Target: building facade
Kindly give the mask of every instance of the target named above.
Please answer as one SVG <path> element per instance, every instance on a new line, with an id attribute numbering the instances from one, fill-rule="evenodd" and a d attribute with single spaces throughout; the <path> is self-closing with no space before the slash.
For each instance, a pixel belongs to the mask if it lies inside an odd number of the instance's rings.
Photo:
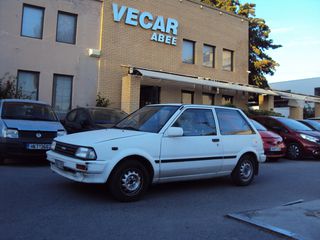
<path id="1" fill-rule="evenodd" d="M 17 89 L 21 90 L 23 96 L 48 102 L 59 112 L 63 113 L 76 106 L 94 105 L 97 94 L 110 100 L 112 107 L 131 112 L 146 104 L 153 103 L 187 103 L 224 105 L 231 104 L 241 107 L 246 107 L 249 92 L 257 93 L 265 95 L 264 107 L 272 109 L 272 97 L 276 94 L 271 91 L 259 89 L 248 85 L 248 19 L 207 6 L 196 0 L 77 0 L 2 0 L 0 4 L 0 62 L 0 77 L 12 76 L 17 78 Z"/>
<path id="2" fill-rule="evenodd" d="M 17 88 L 21 89 L 23 96 L 44 101 L 53 105 L 57 112 L 64 112 L 73 107 L 79 105 L 84 106 L 93 104 L 96 98 L 99 60 L 88 55 L 89 49 L 99 49 L 100 45 L 101 14 L 102 2 L 93 0 L 54 0 L 1 0 L 0 5 L 0 78 L 17 77 Z"/>
<path id="3" fill-rule="evenodd" d="M 195 77 L 199 79 L 207 79 L 248 84 L 248 20 L 204 5 L 197 1 L 181 0 L 163 1 L 137 0 L 133 1 L 123 0 L 105 0 L 103 6 L 103 24 L 99 78 L 98 91 L 111 100 L 113 106 L 121 108 L 126 111 L 130 112 L 148 103 L 159 103 L 176 102 L 204 104 L 219 104 L 231 103 L 245 106 L 247 99 L 247 93 L 240 91 L 205 86 L 201 84 L 189 84 L 185 82 L 174 81 L 165 81 L 162 77 L 152 78 L 128 72 L 128 67 L 136 67 L 155 72 Z"/>

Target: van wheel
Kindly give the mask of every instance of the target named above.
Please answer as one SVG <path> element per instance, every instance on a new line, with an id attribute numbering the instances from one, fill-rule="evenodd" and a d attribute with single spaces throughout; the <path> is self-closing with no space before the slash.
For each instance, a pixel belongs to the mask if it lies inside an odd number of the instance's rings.
<path id="1" fill-rule="evenodd" d="M 233 171 L 231 175 L 233 181 L 236 185 L 241 186 L 246 186 L 250 184 L 253 181 L 254 177 L 254 160 L 252 156 L 248 155 L 245 155 L 241 157 L 237 165 Z"/>
<path id="2" fill-rule="evenodd" d="M 290 143 L 287 148 L 287 156 L 289 159 L 296 160 L 301 158 L 302 154 L 302 149 L 299 144 L 295 143 Z"/>
<path id="3" fill-rule="evenodd" d="M 130 160 L 122 163 L 114 169 L 111 175 L 108 183 L 110 191 L 113 197 L 118 200 L 124 202 L 138 201 L 144 194 L 147 190 L 150 181 L 148 172 L 145 166 L 139 162 L 134 160 Z"/>

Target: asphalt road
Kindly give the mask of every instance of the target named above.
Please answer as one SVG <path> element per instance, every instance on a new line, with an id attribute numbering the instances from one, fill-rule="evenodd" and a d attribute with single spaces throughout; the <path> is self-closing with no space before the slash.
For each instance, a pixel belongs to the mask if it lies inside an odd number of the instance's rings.
<path id="1" fill-rule="evenodd" d="M 235 187 L 229 178 L 223 178 L 189 182 L 164 184 L 153 186 L 141 201 L 132 203 L 123 203 L 115 202 L 109 195 L 104 185 L 89 185 L 76 183 L 63 178 L 51 172 L 48 165 L 34 164 L 11 163 L 0 167 L 0 240 L 21 239 L 43 240 L 56 239 L 146 239 L 246 239 L 257 239 L 261 240 L 272 239 L 284 239 L 282 237 L 242 222 L 227 218 L 227 214 L 250 210 L 270 208 L 300 199 L 307 201 L 320 199 L 320 161 L 291 161 L 282 159 L 278 162 L 262 164 L 260 174 L 249 187 Z"/>

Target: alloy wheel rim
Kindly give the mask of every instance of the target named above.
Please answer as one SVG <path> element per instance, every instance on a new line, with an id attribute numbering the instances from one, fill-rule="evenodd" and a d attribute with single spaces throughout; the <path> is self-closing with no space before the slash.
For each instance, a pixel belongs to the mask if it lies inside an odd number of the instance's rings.
<path id="1" fill-rule="evenodd" d="M 295 145 L 291 145 L 289 149 L 290 154 L 293 158 L 297 158 L 299 156 L 300 152 L 300 151 L 299 147 Z"/>
<path id="2" fill-rule="evenodd" d="M 134 193 L 140 190 L 141 188 L 142 182 L 142 178 L 138 172 L 133 170 L 129 170 L 124 173 L 121 179 L 121 186 L 124 192 L 130 194 Z"/>

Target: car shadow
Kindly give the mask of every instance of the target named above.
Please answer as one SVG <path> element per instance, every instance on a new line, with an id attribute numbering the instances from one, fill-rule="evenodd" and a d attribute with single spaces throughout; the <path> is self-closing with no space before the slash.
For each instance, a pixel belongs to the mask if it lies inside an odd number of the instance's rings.
<path id="1" fill-rule="evenodd" d="M 44 158 L 37 158 L 39 159 L 29 158 L 24 159 L 20 158 L 14 158 L 10 159 L 5 159 L 4 163 L 0 166 L 5 167 L 7 166 L 12 167 L 33 167 L 31 168 L 38 167 L 49 166 L 49 162 Z"/>

